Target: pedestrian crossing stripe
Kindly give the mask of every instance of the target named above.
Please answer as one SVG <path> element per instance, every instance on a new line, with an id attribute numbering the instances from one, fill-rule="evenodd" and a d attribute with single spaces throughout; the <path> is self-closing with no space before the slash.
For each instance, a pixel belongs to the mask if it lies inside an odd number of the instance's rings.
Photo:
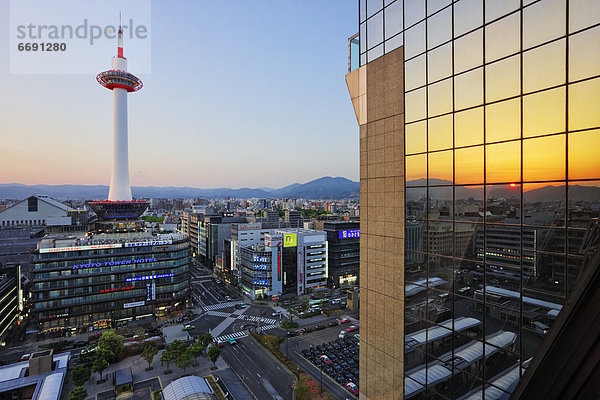
<path id="1" fill-rule="evenodd" d="M 214 316 L 227 318 L 230 317 L 231 314 L 230 313 L 215 311 L 208 311 L 207 314 L 208 315 Z"/>
<path id="2" fill-rule="evenodd" d="M 208 305 L 202 305 L 202 308 L 206 311 L 212 311 L 220 309 L 233 307 L 237 304 L 241 304 L 240 303 L 239 301 L 230 301 L 230 302 Z"/>
<path id="3" fill-rule="evenodd" d="M 243 338 L 248 336 L 248 333 L 245 331 L 238 331 L 240 332 L 235 332 L 230 334 L 219 336 L 214 340 L 221 341 L 226 341 L 230 338 L 236 339 Z M 264 331 L 268 330 L 273 329 L 278 327 L 275 325 L 268 325 L 260 328 Z"/>
<path id="4" fill-rule="evenodd" d="M 262 319 L 262 323 L 269 324 L 267 325 L 272 325 L 276 324 L 276 320 L 267 318 L 261 318 L 262 317 L 243 315 L 243 314 L 239 316 L 238 315 L 238 319 L 247 320 L 255 322 L 259 322 Z"/>

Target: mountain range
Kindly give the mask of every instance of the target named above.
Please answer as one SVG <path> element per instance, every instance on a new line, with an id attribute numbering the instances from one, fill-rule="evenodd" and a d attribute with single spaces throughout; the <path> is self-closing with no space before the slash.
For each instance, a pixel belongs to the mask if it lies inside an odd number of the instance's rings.
<path id="1" fill-rule="evenodd" d="M 283 197 L 317 199 L 328 199 L 359 198 L 359 183 L 342 177 L 323 177 L 303 184 L 295 183 L 278 189 L 264 188 L 242 188 L 238 189 L 222 188 L 205 189 L 190 187 L 164 187 L 150 186 L 146 187 L 132 186 L 132 193 L 135 198 L 220 198 L 227 196 L 234 198 L 278 198 Z M 32 195 L 46 195 L 58 199 L 64 199 L 97 200 L 106 199 L 109 189 L 107 185 L 25 185 L 17 183 L 0 184 L 0 198 L 9 199 L 22 199 Z"/>

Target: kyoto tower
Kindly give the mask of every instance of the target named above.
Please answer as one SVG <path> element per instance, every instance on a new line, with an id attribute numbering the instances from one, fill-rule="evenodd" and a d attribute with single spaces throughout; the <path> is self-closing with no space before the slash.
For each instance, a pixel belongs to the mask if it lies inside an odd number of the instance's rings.
<path id="1" fill-rule="evenodd" d="M 123 31 L 120 23 L 118 33 L 118 46 L 117 55 L 113 56 L 112 69 L 99 73 L 96 78 L 99 84 L 113 92 L 113 161 L 109 194 L 107 201 L 89 203 L 94 212 L 103 220 L 135 220 L 145 211 L 149 204 L 145 201 L 134 201 L 132 198 L 129 175 L 128 144 L 127 93 L 139 91 L 143 85 L 141 80 L 127 71 L 127 60 L 124 56 L 123 49 Z"/>

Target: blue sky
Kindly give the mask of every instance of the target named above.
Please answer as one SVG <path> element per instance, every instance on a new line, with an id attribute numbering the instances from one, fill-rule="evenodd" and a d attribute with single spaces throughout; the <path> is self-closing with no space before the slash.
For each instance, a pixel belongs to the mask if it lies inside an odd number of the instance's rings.
<path id="1" fill-rule="evenodd" d="M 297 182 L 304 182 L 326 175 L 358 179 L 358 129 L 344 80 L 347 69 L 347 40 L 357 29 L 357 2 L 352 0 L 194 1 L 152 1 L 151 50 L 151 74 L 138 74 L 145 84 L 142 90 L 129 96 L 130 171 L 132 185 L 216 187 L 278 187 Z M 110 66 L 113 52 L 105 55 L 105 62 L 89 73 L 68 75 L 44 74 L 27 75 L 11 74 L 8 56 L 0 58 L 2 96 L 0 100 L 0 127 L 3 139 L 0 143 L 0 182 L 60 184 L 109 184 L 112 155 L 112 95 L 95 82 L 95 75 Z M 3 26 L 9 26 L 9 1 L 0 2 L 0 20 Z M 9 55 L 9 33 L 6 28 L 0 37 L 0 52 Z M 129 59 L 130 71 L 135 74 L 135 59 Z M 73 19 L 80 19 L 81 8 L 73 12 Z"/>

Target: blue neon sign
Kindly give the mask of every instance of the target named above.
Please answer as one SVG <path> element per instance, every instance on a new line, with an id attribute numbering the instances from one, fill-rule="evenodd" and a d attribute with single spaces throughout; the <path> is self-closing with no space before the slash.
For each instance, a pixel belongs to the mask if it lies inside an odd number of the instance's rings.
<path id="1" fill-rule="evenodd" d="M 360 229 L 357 229 L 353 230 L 343 230 L 339 231 L 339 239 L 355 238 L 359 238 L 360 236 Z"/>
<path id="2" fill-rule="evenodd" d="M 126 278 L 126 282 L 139 281 L 153 279 L 157 279 L 169 277 L 173 277 L 175 273 L 166 273 L 168 274 L 163 274 L 153 275 L 138 277 Z"/>

